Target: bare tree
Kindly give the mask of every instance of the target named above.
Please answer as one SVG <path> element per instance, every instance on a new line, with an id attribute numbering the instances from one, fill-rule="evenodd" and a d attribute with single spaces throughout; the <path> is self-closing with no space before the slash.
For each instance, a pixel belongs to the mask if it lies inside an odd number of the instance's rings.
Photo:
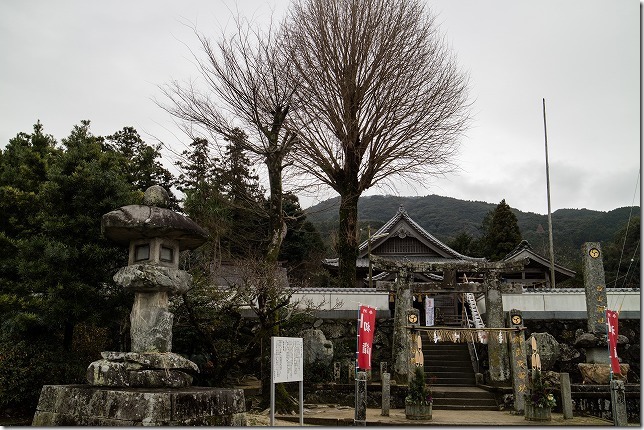
<path id="1" fill-rule="evenodd" d="M 298 152 L 299 168 L 341 195 L 339 214 L 340 224 L 338 249 L 340 282 L 347 287 L 355 284 L 357 249 L 357 203 L 361 194 L 375 184 L 388 181 L 397 176 L 421 182 L 429 176 L 441 174 L 453 169 L 452 157 L 457 149 L 458 138 L 465 131 L 468 121 L 467 76 L 459 70 L 454 59 L 438 31 L 435 21 L 419 0 L 296 0 L 289 12 L 285 27 L 287 54 L 299 76 L 300 84 L 297 89 L 298 108 L 288 125 L 298 132 Z"/>
<path id="2" fill-rule="evenodd" d="M 200 42 L 205 58 L 195 57 L 197 66 L 206 88 L 198 88 L 192 83 L 185 84 L 175 81 L 163 87 L 162 91 L 170 101 L 169 105 L 159 105 L 183 122 L 188 134 L 196 125 L 212 134 L 239 141 L 239 133 L 234 129 L 242 127 L 248 134 L 248 138 L 241 142 L 243 149 L 260 158 L 267 168 L 269 181 L 270 203 L 269 215 L 270 240 L 266 255 L 267 261 L 276 263 L 282 242 L 286 234 L 286 226 L 282 206 L 283 185 L 282 176 L 289 154 L 293 147 L 295 134 L 284 127 L 291 108 L 296 81 L 290 72 L 289 64 L 278 55 L 279 33 L 271 26 L 266 33 L 254 28 L 251 23 L 238 18 L 236 22 L 236 32 L 229 37 L 224 36 L 215 44 L 205 35 L 195 32 Z"/>

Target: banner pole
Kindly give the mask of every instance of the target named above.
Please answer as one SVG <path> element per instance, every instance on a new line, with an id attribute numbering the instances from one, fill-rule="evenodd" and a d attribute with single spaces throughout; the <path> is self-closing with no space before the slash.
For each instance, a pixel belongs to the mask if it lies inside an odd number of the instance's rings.
<path id="1" fill-rule="evenodd" d="M 611 350 L 610 333 L 610 322 L 608 314 L 609 310 L 607 307 L 605 311 L 606 325 L 607 342 L 608 350 L 609 361 L 610 375 L 610 379 L 608 380 L 612 381 L 613 379 L 613 369 L 611 357 L 611 353 L 610 348 Z"/>
<path id="2" fill-rule="evenodd" d="M 273 361 L 274 353 L 274 346 L 275 338 L 271 336 L 270 360 L 270 427 L 274 426 L 275 412 L 275 394 L 274 373 L 274 365 Z"/>
<path id="3" fill-rule="evenodd" d="M 354 423 L 358 416 L 358 380 L 357 375 L 359 370 L 358 365 L 359 350 L 360 336 L 360 321 L 362 316 L 361 313 L 361 309 L 362 305 L 359 303 L 357 324 L 356 341 L 355 365 L 354 374 L 354 400 Z"/>
<path id="4" fill-rule="evenodd" d="M 300 421 L 299 423 L 301 427 L 304 425 L 303 415 L 304 413 L 304 395 L 303 378 L 299 383 L 299 391 L 300 411 Z"/>

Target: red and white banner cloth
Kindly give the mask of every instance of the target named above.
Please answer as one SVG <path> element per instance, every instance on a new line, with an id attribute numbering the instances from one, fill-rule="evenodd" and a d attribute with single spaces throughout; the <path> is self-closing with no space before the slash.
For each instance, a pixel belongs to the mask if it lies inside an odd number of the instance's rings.
<path id="1" fill-rule="evenodd" d="M 611 370 L 613 374 L 621 374 L 619 362 L 617 355 L 618 322 L 618 312 L 606 309 L 606 317 L 608 328 L 608 342 L 610 363 L 611 365 Z"/>
<path id="2" fill-rule="evenodd" d="M 376 309 L 368 306 L 360 306 L 359 313 L 358 351 L 358 368 L 367 370 L 371 369 L 372 346 L 374 333 L 375 329 Z"/>

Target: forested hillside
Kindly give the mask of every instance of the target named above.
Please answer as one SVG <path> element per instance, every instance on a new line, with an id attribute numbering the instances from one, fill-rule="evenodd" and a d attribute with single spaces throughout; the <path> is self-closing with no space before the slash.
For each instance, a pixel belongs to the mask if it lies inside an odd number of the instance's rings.
<path id="1" fill-rule="evenodd" d="M 435 195 L 421 197 L 369 196 L 360 198 L 358 208 L 362 239 L 366 239 L 366 227 L 370 224 L 373 232 L 391 218 L 402 204 L 412 218 L 441 241 L 449 243 L 460 233 L 466 233 L 476 238 L 481 236 L 481 226 L 485 215 L 496 207 L 496 203 L 489 203 L 478 201 L 467 201 Z M 580 261 L 579 250 L 583 242 L 598 241 L 605 247 L 612 246 L 617 233 L 626 226 L 631 211 L 631 207 L 623 207 L 606 212 L 584 209 L 561 209 L 553 212 L 553 237 L 556 261 L 580 272 Z M 539 214 L 512 209 L 517 218 L 523 239 L 528 240 L 535 251 L 548 256 L 548 226 L 547 215 Z M 317 227 L 323 238 L 330 241 L 337 226 L 339 198 L 333 198 L 307 209 L 308 219 Z M 639 217 L 641 208 L 635 207 L 632 211 L 632 217 Z M 639 236 L 639 232 L 629 232 L 629 237 L 633 234 Z"/>

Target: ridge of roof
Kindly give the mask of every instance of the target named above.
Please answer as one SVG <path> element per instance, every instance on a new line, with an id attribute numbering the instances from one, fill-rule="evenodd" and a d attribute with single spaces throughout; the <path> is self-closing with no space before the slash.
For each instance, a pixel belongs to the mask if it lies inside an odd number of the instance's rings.
<path id="1" fill-rule="evenodd" d="M 514 250 L 509 253 L 504 257 L 502 261 L 508 261 L 516 259 L 521 253 L 525 252 L 532 256 L 532 259 L 544 265 L 549 266 L 550 262 L 547 258 L 539 254 L 532 249 L 532 247 L 528 241 L 524 239 L 516 246 Z M 562 272 L 566 272 L 576 274 L 576 272 L 559 264 L 555 262 L 554 264 L 555 268 Z"/>
<path id="2" fill-rule="evenodd" d="M 373 234 L 372 236 L 377 236 L 381 234 L 389 234 L 391 229 L 396 223 L 402 219 L 404 219 L 422 236 L 436 246 L 454 257 L 462 260 L 471 261 L 486 261 L 485 258 L 470 257 L 462 254 L 454 250 L 439 240 L 427 231 L 412 219 L 401 203 L 395 215 Z M 360 244 L 359 248 L 359 252 L 363 252 L 368 247 L 369 239 L 367 239 Z"/>

